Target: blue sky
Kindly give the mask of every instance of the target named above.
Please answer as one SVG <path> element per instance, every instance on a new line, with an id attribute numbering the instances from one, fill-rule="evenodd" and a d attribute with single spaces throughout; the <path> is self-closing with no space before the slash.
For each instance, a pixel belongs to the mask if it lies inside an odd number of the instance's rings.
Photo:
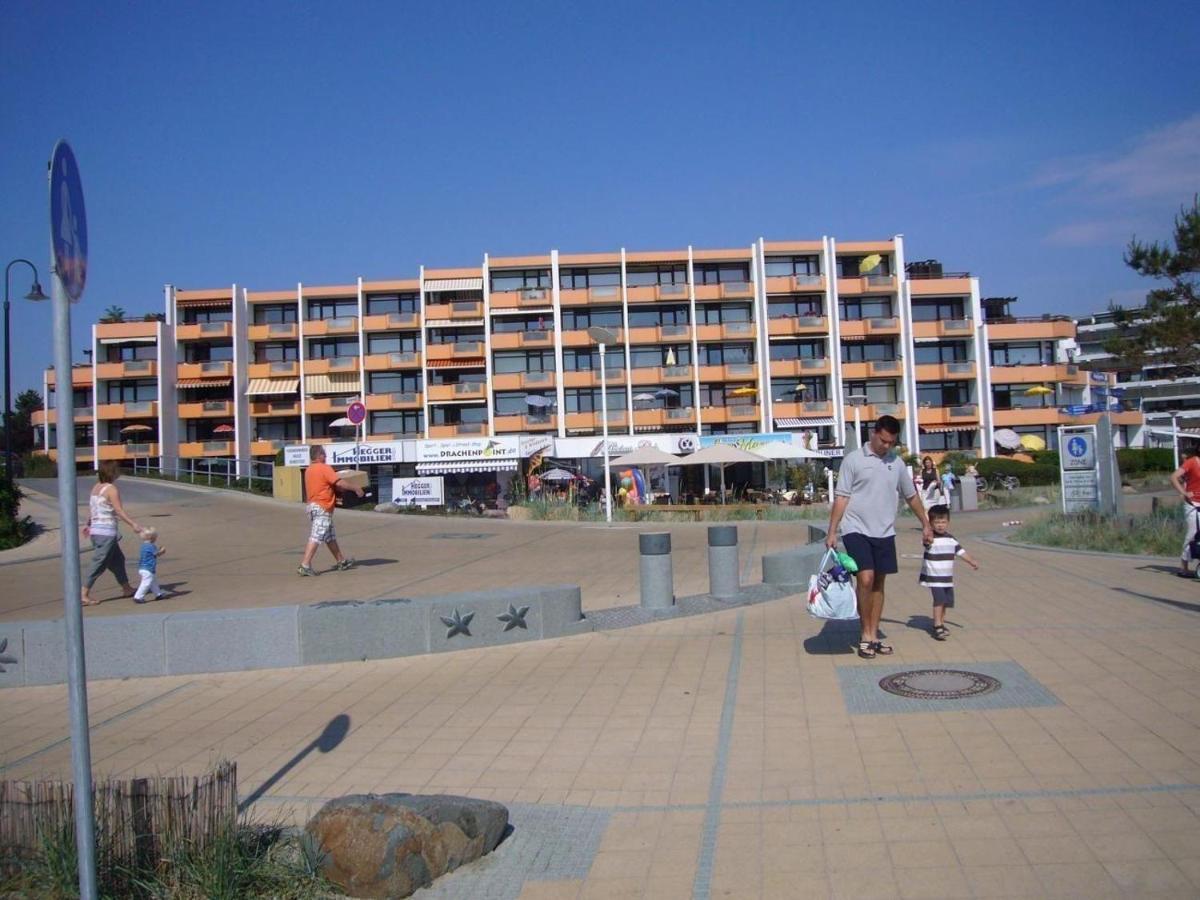
<path id="1" fill-rule="evenodd" d="M 1139 298 L 1145 288 L 1120 260 L 1129 235 L 1165 239 L 1174 213 L 1200 188 L 1200 73 L 1195 51 L 1200 5 L 1182 3 L 742 3 L 344 3 L 222 3 L 106 4 L 15 0 L 0 8 L 1 108 L 7 139 L 0 143 L 0 249 L 7 259 L 30 255 L 46 275 L 48 218 L 44 166 L 57 137 L 71 141 L 83 172 L 90 236 L 89 283 L 74 313 L 77 346 L 100 311 L 115 303 L 134 313 L 161 310 L 163 283 L 193 288 L 241 284 L 258 289 L 416 275 L 417 265 L 476 265 L 482 253 L 743 246 L 758 238 L 874 238 L 904 233 L 909 259 L 939 258 L 947 268 L 980 274 L 985 295 L 1019 295 L 1022 313 L 1082 313 Z M 50 359 L 49 308 L 14 302 L 14 390 L 41 386 L 40 368 Z M 17 268 L 11 286 L 16 297 L 28 291 L 26 270 Z"/>

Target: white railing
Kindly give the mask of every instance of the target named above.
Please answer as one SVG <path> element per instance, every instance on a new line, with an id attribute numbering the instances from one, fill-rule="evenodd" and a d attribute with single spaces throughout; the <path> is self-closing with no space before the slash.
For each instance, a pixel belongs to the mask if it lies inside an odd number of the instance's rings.
<path id="1" fill-rule="evenodd" d="M 256 493 L 273 494 L 273 481 L 274 463 L 255 460 L 244 460 L 251 475 L 241 476 L 237 474 L 239 460 L 231 457 L 208 457 L 186 458 L 164 456 L 132 459 L 132 475 L 137 476 L 157 477 L 194 484 L 202 484 L 246 490 Z"/>

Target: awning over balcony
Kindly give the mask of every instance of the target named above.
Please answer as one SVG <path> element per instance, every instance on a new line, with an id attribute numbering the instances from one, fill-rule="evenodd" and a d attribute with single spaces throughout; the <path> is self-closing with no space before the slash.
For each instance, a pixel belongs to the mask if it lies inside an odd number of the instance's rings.
<path id="1" fill-rule="evenodd" d="M 469 368 L 478 368 L 486 366 L 486 360 L 482 357 L 477 358 L 451 359 L 430 359 L 426 360 L 426 367 L 440 369 Z"/>
<path id="2" fill-rule="evenodd" d="M 836 424 L 834 419 L 830 417 L 798 418 L 787 417 L 783 418 L 774 418 L 775 428 L 808 428 L 828 426 L 832 426 Z"/>
<path id="3" fill-rule="evenodd" d="M 333 372 L 326 374 L 305 375 L 305 394 L 338 394 L 357 393 L 361 392 L 361 385 L 358 372 Z"/>
<path id="4" fill-rule="evenodd" d="M 232 379 L 228 378 L 214 378 L 207 379 L 201 378 L 199 379 L 179 379 L 176 383 L 177 387 L 183 389 L 198 389 L 220 387 L 226 387 L 232 384 Z"/>
<path id="5" fill-rule="evenodd" d="M 974 424 L 964 425 L 934 426 L 924 426 L 920 427 L 921 433 L 935 434 L 940 433 L 947 433 L 965 431 L 974 431 L 980 428 L 979 423 Z"/>
<path id="6" fill-rule="evenodd" d="M 195 299 L 177 300 L 176 305 L 180 308 L 187 308 L 191 309 L 200 308 L 212 308 L 232 305 L 232 298 L 230 297 L 216 299 Z"/>
<path id="7" fill-rule="evenodd" d="M 517 460 L 497 460 L 495 461 L 454 461 L 423 463 L 418 463 L 416 467 L 417 472 L 422 475 L 473 472 L 515 471 L 518 466 Z"/>
<path id="8" fill-rule="evenodd" d="M 131 343 L 155 343 L 157 339 L 155 336 L 130 336 L 126 337 L 101 338 L 99 343 L 103 345 L 115 345 Z"/>
<path id="9" fill-rule="evenodd" d="M 299 386 L 299 377 L 283 377 L 281 378 L 259 378 L 251 379 L 246 390 L 246 396 L 255 396 L 289 394 L 294 394 Z"/>
<path id="10" fill-rule="evenodd" d="M 426 293 L 433 292 L 482 290 L 483 284 L 482 276 L 471 278 L 433 279 L 424 281 L 424 289 Z"/>

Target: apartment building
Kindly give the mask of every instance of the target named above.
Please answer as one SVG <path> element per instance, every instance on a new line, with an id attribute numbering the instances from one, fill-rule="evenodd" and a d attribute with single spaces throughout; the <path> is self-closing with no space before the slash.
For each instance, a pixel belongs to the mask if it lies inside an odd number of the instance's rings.
<path id="1" fill-rule="evenodd" d="M 368 411 L 360 441 L 395 448 L 379 460 L 433 472 L 435 459 L 455 456 L 445 442 L 491 439 L 495 451 L 509 437 L 537 437 L 517 445 L 568 458 L 590 458 L 602 431 L 602 382 L 607 388 L 608 428 L 615 447 L 654 443 L 672 453 L 724 435 L 787 433 L 834 458 L 854 443 L 855 412 L 864 436 L 872 420 L 886 412 L 900 419 L 907 449 L 937 455 L 954 449 L 990 456 L 996 427 L 1040 434 L 1053 444 L 1056 424 L 1080 421 L 1061 410 L 1082 399 L 1086 378 L 1073 363 L 1059 361 L 1075 327 L 1067 318 L 1014 318 L 1005 302 L 981 301 L 979 279 L 929 261 L 906 263 L 902 236 L 880 241 L 764 241 L 740 248 L 486 256 L 477 267 L 420 270 L 415 278 L 257 291 L 235 285 L 210 291 L 166 288 L 163 321 L 94 325 L 92 365 L 72 371 L 81 464 L 104 459 L 233 460 L 243 475 L 287 445 L 354 442 L 356 432 L 343 426 L 348 404 L 361 399 Z M 601 374 L 599 349 L 587 331 L 597 325 L 615 333 Z M 54 410 L 42 415 L 44 447 L 53 452 Z M 1051 389 L 1034 400 L 1023 391 L 1038 383 Z M 482 461 L 463 459 L 459 471 L 478 470 Z M 54 370 L 47 370 L 47 396 L 56 388 Z"/>

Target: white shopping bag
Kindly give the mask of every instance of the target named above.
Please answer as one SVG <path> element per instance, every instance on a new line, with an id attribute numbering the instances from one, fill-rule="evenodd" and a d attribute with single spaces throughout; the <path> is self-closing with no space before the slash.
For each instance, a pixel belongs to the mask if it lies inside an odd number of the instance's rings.
<path id="1" fill-rule="evenodd" d="M 858 618 L 856 595 L 852 580 L 843 582 L 835 579 L 828 569 L 838 561 L 833 550 L 827 550 L 820 563 L 817 572 L 811 576 L 807 606 L 809 614 L 819 619 L 840 620 L 853 620 Z"/>

